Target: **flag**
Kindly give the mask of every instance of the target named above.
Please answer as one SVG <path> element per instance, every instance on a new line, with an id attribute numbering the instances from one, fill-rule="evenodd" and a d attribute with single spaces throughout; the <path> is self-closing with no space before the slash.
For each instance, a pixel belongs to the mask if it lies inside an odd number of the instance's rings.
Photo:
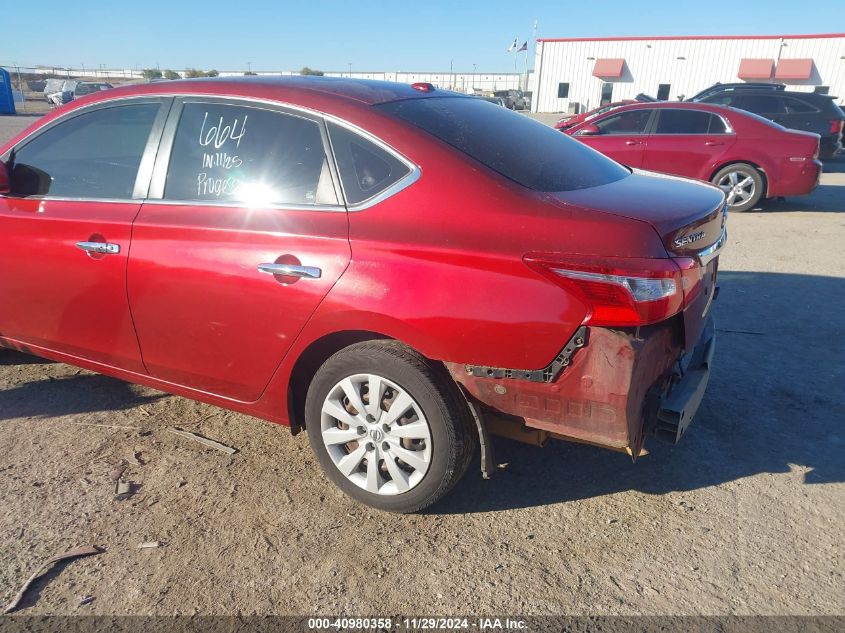
<path id="1" fill-rule="evenodd" d="M 518 44 L 518 40 L 515 38 L 511 45 L 507 48 L 507 52 L 511 52 L 515 50 L 517 48 Z"/>
<path id="2" fill-rule="evenodd" d="M 527 47 L 527 42 L 526 40 L 523 44 L 516 52 L 520 52 L 525 51 L 527 52 L 528 46 Z"/>

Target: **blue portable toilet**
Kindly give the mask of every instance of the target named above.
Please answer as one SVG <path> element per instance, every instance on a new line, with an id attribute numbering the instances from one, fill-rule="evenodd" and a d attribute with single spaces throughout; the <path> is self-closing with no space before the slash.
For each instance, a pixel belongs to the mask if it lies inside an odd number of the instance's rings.
<path id="1" fill-rule="evenodd" d="M 10 74 L 4 69 L 0 68 L 0 114 L 16 114 L 13 91 Z"/>

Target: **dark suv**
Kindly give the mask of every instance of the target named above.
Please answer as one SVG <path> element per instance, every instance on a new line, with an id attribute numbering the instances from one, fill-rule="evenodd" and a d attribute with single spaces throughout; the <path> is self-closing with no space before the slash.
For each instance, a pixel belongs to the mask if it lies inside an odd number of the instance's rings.
<path id="1" fill-rule="evenodd" d="M 824 94 L 766 89 L 743 89 L 739 90 L 725 90 L 694 99 L 701 102 L 734 107 L 760 115 L 788 128 L 820 134 L 820 158 L 832 158 L 842 147 L 842 136 L 845 113 L 833 102 L 834 98 Z"/>

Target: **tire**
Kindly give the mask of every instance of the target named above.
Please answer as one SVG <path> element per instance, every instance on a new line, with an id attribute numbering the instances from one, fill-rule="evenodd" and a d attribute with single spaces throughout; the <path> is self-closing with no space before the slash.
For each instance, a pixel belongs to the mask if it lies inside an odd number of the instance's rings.
<path id="1" fill-rule="evenodd" d="M 354 344 L 334 354 L 317 371 L 308 389 L 305 407 L 306 428 L 312 448 L 325 473 L 343 492 L 357 501 L 377 509 L 401 513 L 417 512 L 439 501 L 464 474 L 475 451 L 477 433 L 468 409 L 456 385 L 444 370 L 411 349 L 395 341 L 376 340 Z M 380 402 L 371 409 L 369 402 L 369 389 L 371 385 L 381 392 Z M 361 416 L 349 396 L 351 390 L 366 414 Z"/>
<path id="2" fill-rule="evenodd" d="M 759 202 L 764 192 L 764 182 L 761 173 L 754 166 L 744 163 L 735 163 L 720 169 L 713 177 L 711 182 L 723 190 L 727 197 L 729 211 L 743 212 L 753 208 Z"/>

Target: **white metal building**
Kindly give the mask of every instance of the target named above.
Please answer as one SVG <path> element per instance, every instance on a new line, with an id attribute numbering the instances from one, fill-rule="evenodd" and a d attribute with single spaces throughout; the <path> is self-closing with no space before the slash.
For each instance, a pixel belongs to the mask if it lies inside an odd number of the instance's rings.
<path id="1" fill-rule="evenodd" d="M 671 100 L 688 97 L 717 82 L 765 81 L 786 83 L 790 90 L 827 92 L 838 97 L 837 102 L 842 103 L 845 98 L 845 33 L 807 35 L 723 36 L 636 37 L 537 39 L 534 72 L 531 80 L 532 108 L 535 112 L 580 112 L 597 107 L 602 103 L 633 98 L 640 93 Z"/>

